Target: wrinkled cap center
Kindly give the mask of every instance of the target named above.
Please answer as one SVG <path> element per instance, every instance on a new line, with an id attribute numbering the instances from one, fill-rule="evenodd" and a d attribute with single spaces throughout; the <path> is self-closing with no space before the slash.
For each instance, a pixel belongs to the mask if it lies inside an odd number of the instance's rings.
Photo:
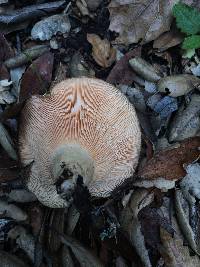
<path id="1" fill-rule="evenodd" d="M 68 178 L 72 179 L 74 184 L 75 183 L 78 176 L 79 175 L 83 177 L 83 183 L 88 186 L 90 182 L 93 178 L 95 165 L 94 167 L 94 161 L 89 154 L 87 150 L 82 147 L 78 144 L 62 144 L 57 147 L 52 156 L 51 163 L 51 169 L 52 175 L 55 181 L 57 181 L 61 175 L 65 172 L 69 173 Z"/>

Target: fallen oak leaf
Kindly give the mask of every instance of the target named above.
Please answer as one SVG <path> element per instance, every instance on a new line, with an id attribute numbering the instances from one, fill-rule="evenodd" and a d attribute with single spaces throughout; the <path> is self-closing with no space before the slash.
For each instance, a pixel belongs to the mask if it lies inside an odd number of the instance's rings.
<path id="1" fill-rule="evenodd" d="M 172 146 L 173 147 L 161 151 L 155 154 L 152 159 L 146 162 L 145 166 L 139 166 L 138 176 L 142 177 L 149 180 L 156 179 L 161 177 L 170 180 L 176 180 L 181 178 L 185 176 L 186 172 L 183 167 L 183 164 L 187 164 L 192 162 L 197 159 L 199 155 L 199 151 L 198 147 L 200 147 L 200 137 L 193 137 L 195 138 L 190 138 L 183 141 L 178 145 L 176 147 Z"/>
<path id="2" fill-rule="evenodd" d="M 104 39 L 102 40 L 98 35 L 94 34 L 87 34 L 87 38 L 88 42 L 92 45 L 92 55 L 97 64 L 105 68 L 109 67 L 113 64 L 116 59 L 116 49 L 111 46 L 110 42 L 106 39 Z"/>

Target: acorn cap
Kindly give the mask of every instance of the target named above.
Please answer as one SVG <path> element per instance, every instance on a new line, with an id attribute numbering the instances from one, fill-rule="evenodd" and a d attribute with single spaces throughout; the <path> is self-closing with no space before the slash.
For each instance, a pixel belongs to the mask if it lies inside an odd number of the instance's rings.
<path id="1" fill-rule="evenodd" d="M 138 162 L 141 143 L 141 134 L 138 121 L 134 107 L 130 104 L 125 96 L 117 89 L 113 86 L 101 80 L 82 77 L 84 78 L 74 78 L 66 80 L 56 85 L 52 90 L 51 95 L 39 96 L 34 96 L 28 100 L 22 112 L 20 129 L 19 134 L 19 146 L 21 161 L 24 166 L 32 162 L 30 173 L 27 183 L 28 188 L 34 193 L 43 204 L 52 207 L 65 207 L 69 205 L 57 192 L 55 184 L 65 168 L 77 176 L 81 175 L 92 196 L 101 197 L 108 197 L 113 190 L 133 174 Z M 76 182 L 73 175 L 72 180 L 73 185 Z"/>

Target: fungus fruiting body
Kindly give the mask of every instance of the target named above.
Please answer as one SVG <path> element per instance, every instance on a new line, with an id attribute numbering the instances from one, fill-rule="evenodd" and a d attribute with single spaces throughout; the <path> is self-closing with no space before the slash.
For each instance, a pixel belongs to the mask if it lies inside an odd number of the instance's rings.
<path id="1" fill-rule="evenodd" d="M 31 163 L 30 168 L 30 174 L 27 180 L 27 185 L 30 191 L 32 191 L 43 204 L 55 208 L 67 207 L 70 202 L 70 197 L 64 198 L 57 192 L 55 184 L 64 171 L 68 171 L 73 175 L 65 181 L 66 185 L 70 192 L 72 191 L 78 175 L 82 175 L 85 186 L 86 184 L 92 196 L 99 197 L 108 197 L 112 191 L 126 179 L 132 175 L 137 165 L 140 150 L 141 140 L 141 134 L 135 110 L 134 108 L 120 91 L 111 85 L 101 80 L 83 77 L 68 79 L 56 85 L 52 90 L 51 95 L 39 96 L 34 96 L 28 100 L 22 112 L 19 135 L 19 149 L 22 164 L 25 166 Z"/>

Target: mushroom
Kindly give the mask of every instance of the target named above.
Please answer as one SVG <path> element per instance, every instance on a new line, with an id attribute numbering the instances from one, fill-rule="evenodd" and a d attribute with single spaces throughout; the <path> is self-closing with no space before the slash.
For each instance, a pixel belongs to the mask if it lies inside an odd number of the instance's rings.
<path id="1" fill-rule="evenodd" d="M 88 186 L 89 191 L 92 196 L 99 197 L 108 197 L 114 189 L 122 183 L 133 174 L 138 162 L 141 143 L 141 133 L 136 113 L 134 108 L 120 91 L 113 86 L 101 80 L 97 79 L 82 77 L 83 78 L 72 78 L 61 82 L 54 87 L 50 95 L 38 96 L 32 96 L 26 103 L 22 111 L 19 133 L 19 150 L 21 161 L 24 166 L 30 164 L 30 174 L 26 182 L 29 190 L 35 194 L 40 202 L 47 206 L 55 208 L 69 207 L 73 189 L 77 181 L 77 177 L 83 177 L 84 184 Z M 67 194 L 67 198 L 58 193 L 56 183 L 65 171 L 69 174 L 65 186 L 68 190 Z"/>

